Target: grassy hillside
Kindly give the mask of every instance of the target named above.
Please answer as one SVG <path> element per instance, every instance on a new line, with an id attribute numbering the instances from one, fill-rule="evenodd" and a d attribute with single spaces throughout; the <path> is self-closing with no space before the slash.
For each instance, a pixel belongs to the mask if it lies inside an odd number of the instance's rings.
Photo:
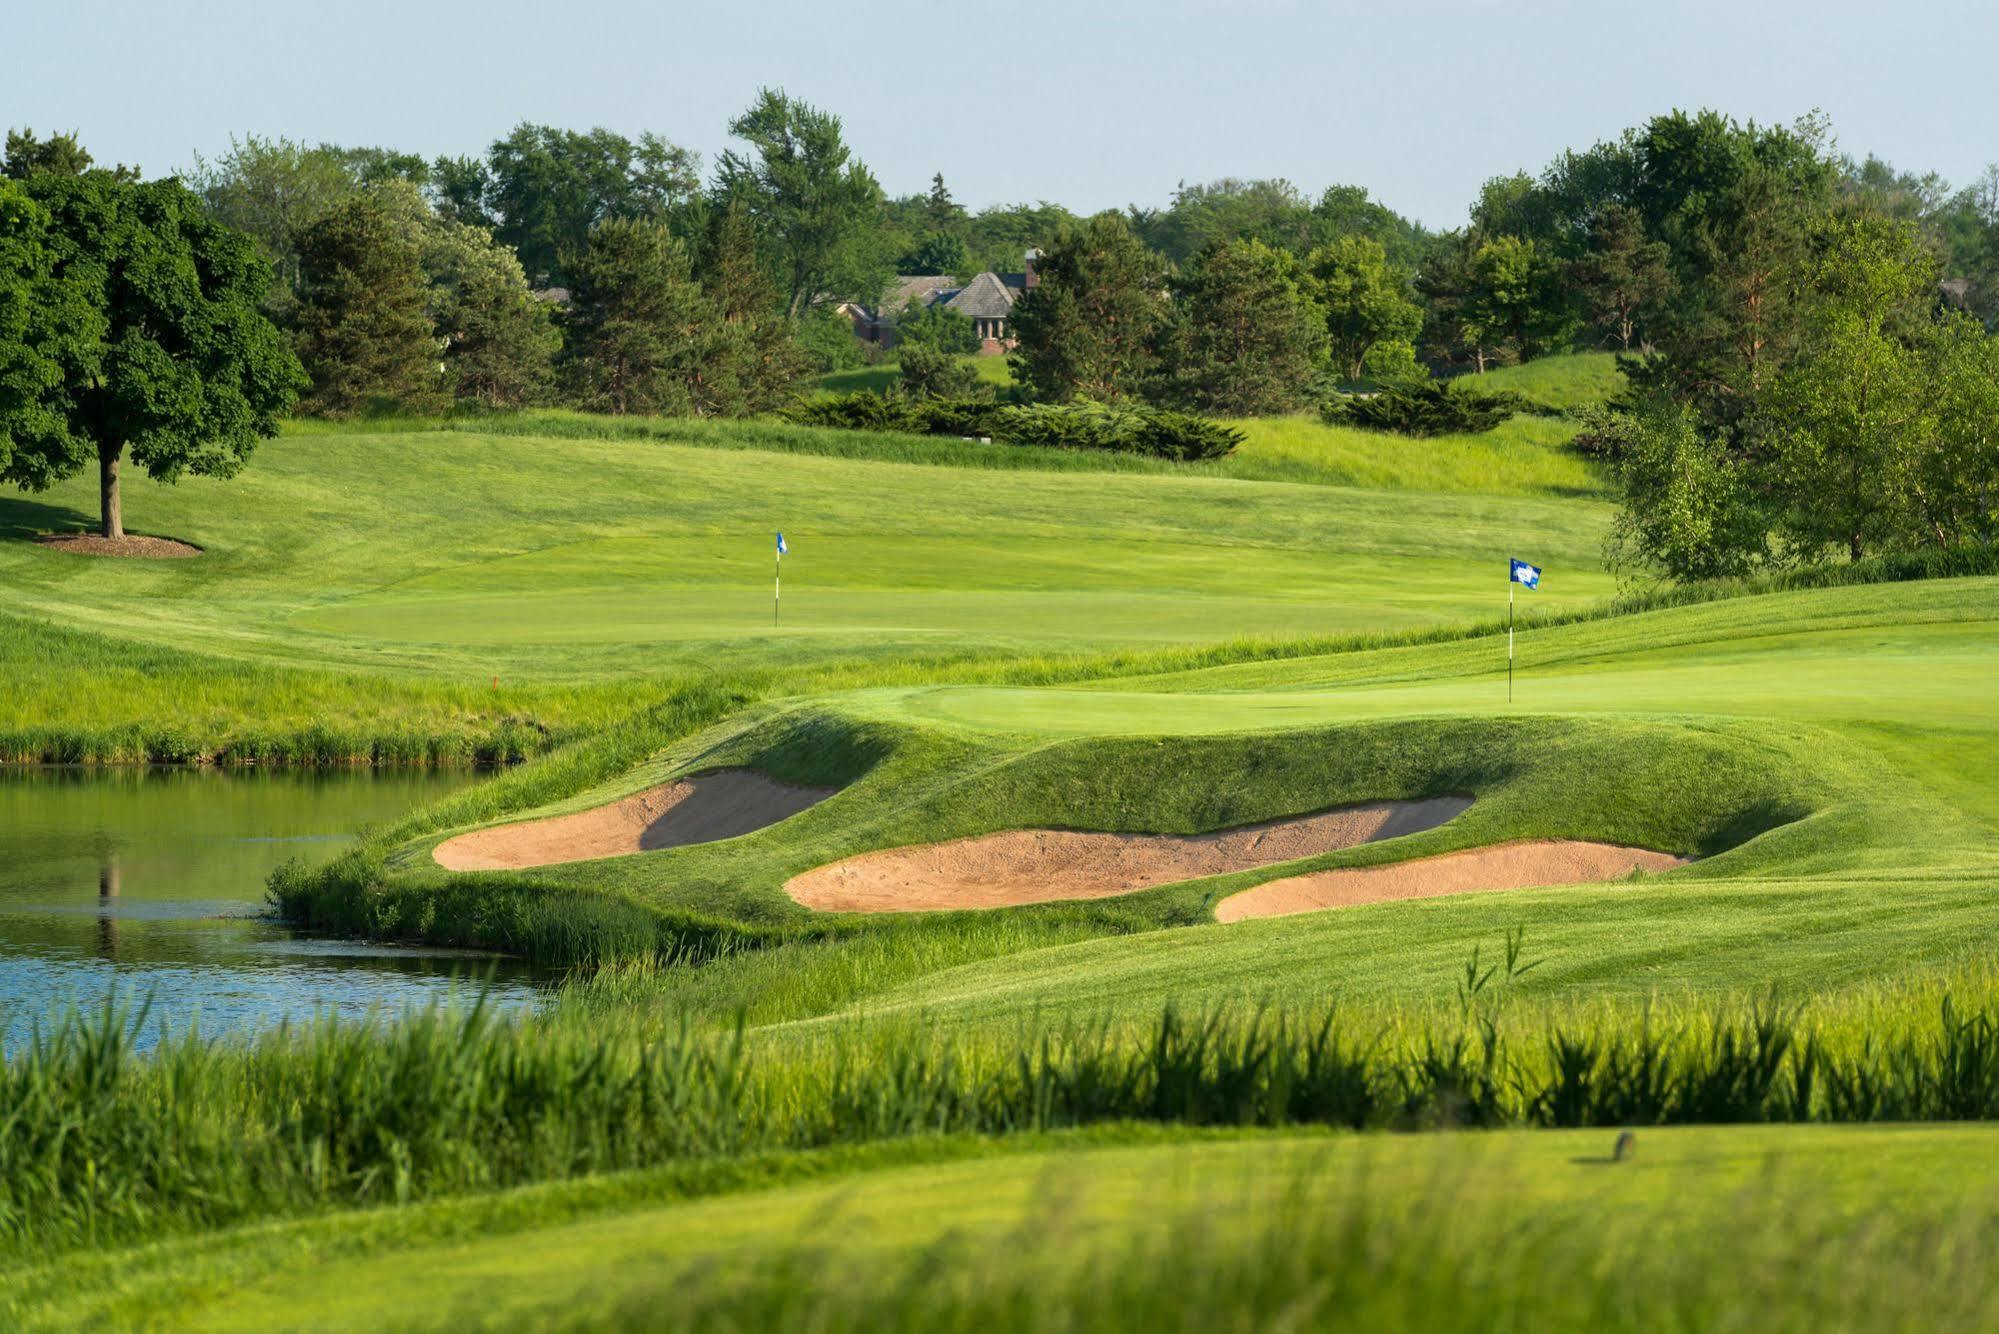
<path id="1" fill-rule="evenodd" d="M 85 527 L 93 498 L 82 480 L 35 498 L 0 498 L 0 751 L 30 757 L 239 752 L 393 759 L 413 754 L 518 754 L 536 738 L 572 736 L 660 698 L 688 671 L 802 669 L 835 661 L 908 664 L 1437 625 L 1496 606 L 1502 557 L 1527 550 L 1551 569 L 1545 607 L 1576 607 L 1611 590 L 1598 553 L 1609 510 L 1600 501 L 1521 492 L 1465 497 L 1384 475 L 1374 489 L 1247 482 L 1170 468 L 1102 471 L 1118 461 L 1044 451 L 1048 458 L 1006 456 L 1007 472 L 965 470 L 966 446 L 767 425 L 618 424 L 562 417 L 496 423 L 494 431 L 309 429 L 270 443 L 238 480 L 131 486 L 126 511 L 134 531 L 170 533 L 205 548 L 198 559 L 166 562 L 92 560 L 34 545 L 35 532 Z M 791 541 L 782 624 L 772 625 L 771 548 L 778 527 Z"/>

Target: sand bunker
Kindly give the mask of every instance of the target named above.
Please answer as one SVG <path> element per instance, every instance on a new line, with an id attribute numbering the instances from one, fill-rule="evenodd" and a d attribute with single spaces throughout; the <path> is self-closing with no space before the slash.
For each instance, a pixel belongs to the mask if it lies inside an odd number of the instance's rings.
<path id="1" fill-rule="evenodd" d="M 753 770 L 724 769 L 676 780 L 593 810 L 474 831 L 442 842 L 432 854 L 439 864 L 452 871 L 515 869 L 614 856 L 726 839 L 764 828 L 806 809 L 834 793 L 838 789 L 784 784 Z"/>
<path id="2" fill-rule="evenodd" d="M 800 874 L 785 885 L 792 898 L 807 907 L 834 912 L 901 912 L 988 908 L 1126 894 L 1151 887 L 1274 864 L 1436 827 L 1470 807 L 1468 798 L 1450 797 L 1347 808 L 1194 836 L 1044 830 L 1017 830 L 934 844 L 865 853 Z"/>
<path id="3" fill-rule="evenodd" d="M 1376 867 L 1328 870 L 1269 882 L 1223 900 L 1215 913 L 1222 923 L 1388 901 L 1487 891 L 1600 882 L 1620 878 L 1635 869 L 1662 871 L 1686 864 L 1688 859 L 1649 850 L 1583 841 L 1542 840 L 1504 844 Z"/>

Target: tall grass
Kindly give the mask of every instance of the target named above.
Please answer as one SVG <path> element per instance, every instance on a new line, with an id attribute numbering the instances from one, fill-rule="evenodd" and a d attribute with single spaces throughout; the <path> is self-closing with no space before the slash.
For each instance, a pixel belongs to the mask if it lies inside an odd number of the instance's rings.
<path id="1" fill-rule="evenodd" d="M 112 1006 L 59 1020 L 0 1065 L 0 1251 L 33 1252 L 356 1204 L 393 1203 L 654 1164 L 941 1133 L 1006 1134 L 1129 1120 L 1187 1126 L 1331 1125 L 1355 1129 L 1992 1119 L 1999 1116 L 1999 973 L 1988 968 L 1932 988 L 1823 1001 L 1809 1009 L 1739 1001 L 1662 1011 L 1600 1010 L 1587 1027 L 1550 1015 L 1510 1023 L 1500 1002 L 1476 993 L 1455 1013 L 1404 1024 L 1340 1011 L 1164 1010 L 1143 1027 L 1047 1020 L 1007 1034 L 957 1034 L 915 1025 L 844 1025 L 766 1033 L 696 1029 L 686 1018 L 619 1022 L 565 1005 L 535 1020 L 500 1020 L 476 1005 L 353 1024 L 325 1021 L 226 1044 L 183 1033 L 142 1055 L 132 1037 L 139 1016 Z"/>
<path id="2" fill-rule="evenodd" d="M 1042 1182 L 1020 1223 L 1002 1230 L 950 1233 L 929 1245 L 870 1252 L 796 1240 L 736 1262 L 658 1260 L 604 1289 L 515 1313 L 512 1321 L 544 1329 L 658 1329 L 664 1311 L 683 1330 L 810 1329 L 815 1331 L 1158 1330 L 1415 1330 L 1480 1334 L 1496 1330 L 1666 1331 L 1987 1330 L 1999 1321 L 1999 1217 L 1989 1191 L 1946 1203 L 1915 1199 L 1902 1211 L 1859 1222 L 1831 1205 L 1825 1191 L 1778 1176 L 1683 1218 L 1646 1208 L 1642 1224 L 1612 1203 L 1523 1208 L 1528 1181 L 1514 1197 L 1439 1175 L 1405 1196 L 1394 1182 L 1321 1168 L 1288 1185 L 1212 1182 L 1192 1202 L 1164 1183 L 1146 1216 L 1109 1224 L 1088 1214 L 1088 1197 L 1052 1179 Z M 480 1323 L 477 1307 L 447 1311 L 440 1323 Z"/>

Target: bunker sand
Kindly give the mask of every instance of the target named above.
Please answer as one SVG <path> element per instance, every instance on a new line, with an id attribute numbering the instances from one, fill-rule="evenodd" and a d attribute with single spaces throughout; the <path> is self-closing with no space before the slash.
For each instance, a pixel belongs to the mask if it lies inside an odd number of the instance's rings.
<path id="1" fill-rule="evenodd" d="M 1687 864 L 1688 859 L 1650 850 L 1584 841 L 1540 840 L 1505 844 L 1381 866 L 1323 871 L 1272 881 L 1227 898 L 1217 908 L 1217 919 L 1227 922 L 1383 902 L 1489 891 L 1602 882 L 1619 878 L 1636 869 L 1662 871 Z"/>
<path id="2" fill-rule="evenodd" d="M 474 831 L 442 842 L 432 854 L 439 865 L 454 871 L 517 869 L 614 856 L 727 839 L 761 829 L 811 807 L 838 789 L 785 784 L 753 770 L 723 769 L 675 780 L 596 809 Z"/>
<path id="3" fill-rule="evenodd" d="M 1352 807 L 1193 836 L 1028 829 L 1009 831 L 946 842 L 865 853 L 803 873 L 787 883 L 786 892 L 803 906 L 827 912 L 905 912 L 992 908 L 1053 901 L 1110 897 L 1181 881 L 1251 869 L 1433 828 L 1463 812 L 1471 803 L 1467 797 L 1446 797 Z"/>

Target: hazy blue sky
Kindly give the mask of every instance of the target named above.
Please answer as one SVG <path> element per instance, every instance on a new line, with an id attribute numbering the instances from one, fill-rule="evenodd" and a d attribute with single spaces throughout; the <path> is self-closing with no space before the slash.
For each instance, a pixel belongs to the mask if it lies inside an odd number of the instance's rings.
<path id="1" fill-rule="evenodd" d="M 1614 0 L 1378 0 L 1374 3 L 1170 0 L 953 4 L 943 0 L 718 0 L 697 4 L 610 0 L 498 0 L 455 6 L 427 0 L 261 0 L 74 0 L 17 7 L 1 29 L 0 117 L 9 125 L 81 130 L 94 153 L 164 173 L 246 131 L 435 152 L 475 152 L 521 120 L 661 133 L 710 157 L 726 143 L 724 123 L 767 83 L 839 112 L 858 151 L 892 193 L 918 191 L 938 169 L 966 204 L 1049 198 L 1082 210 L 1165 200 L 1179 180 L 1282 175 L 1309 191 L 1348 181 L 1432 225 L 1454 225 L 1484 178 L 1544 162 L 1673 106 L 1715 106 L 1747 119 L 1788 121 L 1817 106 L 1831 115 L 1842 148 L 1966 181 L 1999 155 L 1999 93 L 1991 79 L 1999 25 L 1995 0 L 1696 0 L 1625 5 Z"/>

